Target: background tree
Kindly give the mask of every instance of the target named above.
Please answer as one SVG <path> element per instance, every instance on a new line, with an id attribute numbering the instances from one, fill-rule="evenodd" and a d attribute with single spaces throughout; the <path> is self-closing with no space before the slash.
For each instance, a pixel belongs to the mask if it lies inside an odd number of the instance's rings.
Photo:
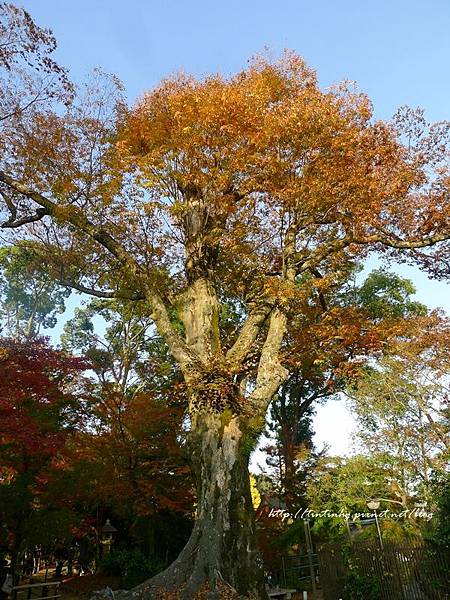
<path id="1" fill-rule="evenodd" d="M 178 407 L 169 405 L 160 399 L 142 393 L 135 396 L 123 405 L 119 420 L 115 408 L 118 403 L 105 397 L 101 405 L 92 412 L 98 423 L 95 431 L 78 435 L 73 450 L 73 468 L 77 475 L 74 483 L 81 487 L 75 495 L 80 505 L 87 505 L 87 514 L 95 515 L 99 510 L 105 519 L 107 514 L 120 524 L 122 545 L 131 543 L 138 546 L 146 556 L 158 557 L 165 564 L 169 558 L 174 559 L 190 535 L 195 501 L 190 473 L 180 440 L 182 413 Z M 109 403 L 113 405 L 113 409 L 105 410 Z"/>
<path id="2" fill-rule="evenodd" d="M 273 436 L 270 443 L 262 449 L 267 454 L 266 461 L 269 468 L 269 475 L 273 484 L 271 495 L 275 494 L 291 510 L 295 512 L 297 508 L 305 504 L 306 476 L 313 466 L 318 456 L 313 443 L 312 410 L 308 409 L 298 417 L 295 410 L 295 400 L 291 400 L 289 387 L 285 384 L 273 402 L 279 406 L 271 406 L 271 416 L 274 420 L 268 424 L 268 433 Z"/>
<path id="3" fill-rule="evenodd" d="M 57 316 L 65 310 L 65 300 L 70 296 L 70 289 L 60 286 L 33 263 L 33 256 L 19 245 L 15 246 L 0 248 L 0 325 L 6 334 L 16 340 L 29 340 L 37 338 L 43 328 L 48 329 L 56 326 Z"/>
<path id="4" fill-rule="evenodd" d="M 68 78 L 66 69 L 62 68 L 52 57 L 57 45 L 54 36 L 50 30 L 38 26 L 27 11 L 8 2 L 0 2 L 0 77 L 4 84 L 0 98 L 0 122 L 21 115 L 35 105 L 42 105 L 53 100 L 69 102 L 73 94 L 73 87 Z"/>
<path id="5" fill-rule="evenodd" d="M 108 389 L 122 396 L 124 400 L 142 392 L 150 392 L 161 397 L 167 389 L 172 389 L 175 384 L 181 382 L 181 376 L 164 342 L 155 330 L 153 320 L 148 315 L 148 308 L 143 304 L 132 304 L 104 299 L 92 299 L 84 308 L 75 308 L 74 317 L 65 323 L 61 337 L 63 347 L 73 352 L 80 353 L 89 359 L 101 389 Z"/>
<path id="6" fill-rule="evenodd" d="M 98 533 L 108 515 L 120 526 L 122 543 L 131 543 L 141 549 L 147 561 L 158 556 L 161 565 L 176 557 L 189 535 L 193 506 L 192 485 L 182 448 L 182 389 L 177 394 L 174 365 L 160 339 L 149 332 L 151 323 L 135 312 L 137 307 L 125 307 L 111 301 L 97 300 L 84 309 L 76 309 L 76 316 L 65 325 L 63 337 L 66 350 L 80 354 L 97 377 L 84 381 L 84 389 L 72 398 L 71 407 L 81 418 L 65 431 L 65 441 L 45 473 L 37 476 L 42 484 L 28 494 L 29 480 L 23 477 L 23 490 L 18 481 L 3 490 L 11 506 L 19 506 L 22 502 L 34 502 L 34 509 L 26 512 L 18 555 L 33 552 L 35 542 L 47 553 L 55 552 L 55 540 L 65 544 L 67 552 L 73 544 L 91 547 L 92 557 L 98 550 Z M 56 323 L 56 302 L 60 302 L 59 310 L 63 310 L 64 298 L 70 293 L 48 277 L 48 272 L 30 267 L 31 255 L 19 246 L 1 249 L 3 261 L 0 313 L 14 337 L 4 342 L 9 344 L 35 340 L 36 347 L 43 348 L 51 354 L 54 350 L 35 338 L 42 324 L 48 328 Z M 18 378 L 7 379 L 8 371 L 1 370 L 5 379 L 3 391 L 14 396 Z M 14 521 L 5 521 L 3 543 L 8 545 L 15 536 Z M 46 405 L 36 406 L 35 418 L 46 421 Z M 96 320 L 104 335 L 94 334 L 92 319 Z M 42 364 L 36 360 L 35 368 L 44 369 L 45 356 L 42 351 Z M 146 569 L 141 580 L 152 571 Z M 122 497 L 130 499 L 125 505 Z"/>
<path id="7" fill-rule="evenodd" d="M 370 512 L 366 502 L 372 498 L 380 499 L 380 512 L 388 510 L 396 514 L 407 508 L 413 509 L 415 504 L 402 505 L 396 494 L 395 478 L 398 472 L 379 455 L 369 455 L 360 454 L 349 457 L 338 457 L 322 456 L 308 475 L 306 496 L 309 508 L 320 516 L 313 518 L 314 531 L 319 540 L 325 541 L 348 538 L 348 527 L 345 516 L 330 516 L 322 511 L 328 511 L 337 515 L 344 514 L 350 515 L 351 527 L 353 531 L 353 524 L 360 525 Z M 382 519 L 381 526 L 384 539 L 404 539 L 410 537 L 420 537 L 422 528 L 428 523 L 424 518 L 412 518 L 397 519 L 388 517 Z M 359 529 L 359 534 L 375 538 L 377 534 L 374 525 L 363 530 Z"/>
<path id="8" fill-rule="evenodd" d="M 249 454 L 264 424 L 267 406 L 289 372 L 281 362 L 286 353 L 291 315 L 300 313 L 319 286 L 326 289 L 355 260 L 376 249 L 395 254 L 401 250 L 439 275 L 445 275 L 449 232 L 448 214 L 447 125 L 429 127 L 404 110 L 394 124 L 372 121 L 370 101 L 363 95 L 342 85 L 323 93 L 314 74 L 296 55 L 287 55 L 278 63 L 256 58 L 245 71 L 231 77 L 212 76 L 199 81 L 182 76 L 166 80 L 129 111 L 125 109 L 116 80 L 98 77 L 65 111 L 33 109 L 4 121 L 0 135 L 2 150 L 0 180 L 5 209 L 3 228 L 13 231 L 27 221 L 32 250 L 44 258 L 65 283 L 96 296 L 148 303 L 149 313 L 183 374 L 189 397 L 189 450 L 198 490 L 197 520 L 189 543 L 170 569 L 142 588 L 150 597 L 156 588 L 184 586 L 183 595 L 190 599 L 205 582 L 215 598 L 222 578 L 242 595 L 265 595 L 256 553 L 248 470 Z M 223 304 L 241 306 L 240 329 L 224 338 L 220 317 Z M 304 276 L 318 269 L 321 274 L 320 282 Z"/>
<path id="9" fill-rule="evenodd" d="M 80 416 L 77 405 L 76 382 L 85 366 L 81 360 L 50 348 L 43 341 L 17 342 L 2 338 L 0 344 L 0 367 L 2 375 L 0 383 L 0 512 L 2 527 L 0 531 L 1 545 L 9 549 L 12 559 L 12 571 L 16 569 L 19 552 L 36 544 L 47 544 L 55 535 L 66 535 L 70 533 L 70 526 L 76 523 L 76 517 L 67 504 L 64 510 L 56 503 L 50 501 L 52 480 L 59 470 L 63 468 L 65 448 Z"/>
<path id="10" fill-rule="evenodd" d="M 438 472 L 433 478 L 431 487 L 432 505 L 435 509 L 433 517 L 431 531 L 426 532 L 427 537 L 446 548 L 450 548 L 450 476 L 446 473 Z"/>
<path id="11" fill-rule="evenodd" d="M 154 330 L 153 323 L 138 304 L 129 305 L 112 300 L 94 299 L 86 307 L 75 309 L 75 316 L 65 324 L 61 338 L 64 347 L 87 358 L 95 375 L 91 380 L 90 389 L 89 424 L 77 438 L 73 458 L 79 484 L 84 480 L 83 489 L 89 489 L 88 494 L 74 492 L 81 502 L 88 502 L 92 513 L 102 506 L 102 514 L 109 514 L 121 522 L 121 529 L 129 532 L 127 538 L 142 546 L 145 554 L 155 556 L 164 561 L 173 554 L 190 530 L 194 500 L 189 468 L 184 454 L 183 409 L 185 399 L 179 373 L 164 344 Z M 123 504 L 124 496 L 129 500 Z M 157 535 L 159 543 L 154 543 Z"/>
<path id="12" fill-rule="evenodd" d="M 375 498 L 381 501 L 381 510 L 400 512 L 406 509 L 412 510 L 425 501 L 427 513 L 435 513 L 432 524 L 423 519 L 408 519 L 398 522 L 383 518 L 383 535 L 399 536 L 409 534 L 429 536 L 429 530 L 442 530 L 438 507 L 445 507 L 446 465 L 448 461 L 448 405 L 447 398 L 448 360 L 448 322 L 437 312 L 415 319 L 414 327 L 407 336 L 400 336 L 385 346 L 383 355 L 377 360 L 372 360 L 348 386 L 347 391 L 351 397 L 352 412 L 357 418 L 358 428 L 355 436 L 360 454 L 349 458 L 323 456 L 308 475 L 307 494 L 310 506 L 318 512 L 326 508 L 331 511 L 364 512 L 368 498 Z M 332 533 L 345 532 L 344 521 L 325 518 L 318 520 L 315 527 L 323 536 L 327 529 Z"/>
<path id="13" fill-rule="evenodd" d="M 300 313 L 301 317 L 297 334 L 295 321 L 292 326 L 292 344 L 289 349 L 295 348 L 295 353 L 284 359 L 291 364 L 291 373 L 274 398 L 270 408 L 269 430 L 275 443 L 265 448 L 269 455 L 268 463 L 277 470 L 278 491 L 293 511 L 305 504 L 305 485 L 306 477 L 315 460 L 312 450 L 312 435 L 311 420 L 315 404 L 334 397 L 345 390 L 351 381 L 356 381 L 364 365 L 381 356 L 386 345 L 416 329 L 416 318 L 427 314 L 426 307 L 410 298 L 416 292 L 411 282 L 383 269 L 372 271 L 360 285 L 355 280 L 358 269 L 354 268 L 343 282 L 324 292 L 319 292 L 315 304 Z"/>
<path id="14" fill-rule="evenodd" d="M 372 367 L 349 389 L 352 400 L 352 407 L 359 422 L 357 436 L 361 448 L 368 454 L 375 455 L 386 464 L 392 474 L 391 486 L 397 501 L 404 507 L 410 507 L 411 502 L 429 500 L 431 477 L 433 473 L 445 471 L 449 453 L 448 384 L 448 321 L 437 314 L 432 314 L 427 320 L 421 319 L 416 335 L 408 340 L 399 340 L 392 349 L 394 353 L 386 356 Z"/>

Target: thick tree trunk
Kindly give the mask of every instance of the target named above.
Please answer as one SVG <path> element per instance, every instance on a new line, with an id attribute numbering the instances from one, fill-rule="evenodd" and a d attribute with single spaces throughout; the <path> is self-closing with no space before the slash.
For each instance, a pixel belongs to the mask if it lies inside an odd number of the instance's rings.
<path id="1" fill-rule="evenodd" d="M 132 590 L 132 596 L 149 600 L 163 597 L 162 590 L 180 590 L 180 599 L 193 600 L 199 590 L 208 590 L 207 600 L 221 598 L 221 590 L 236 591 L 235 597 L 261 599 L 267 598 L 264 588 L 263 572 L 255 542 L 255 527 L 248 473 L 248 461 L 252 446 L 252 432 L 244 429 L 245 420 L 240 417 L 232 416 L 231 411 L 227 410 L 221 413 L 197 412 L 192 418 L 192 427 L 188 442 L 198 493 L 197 517 L 190 539 L 178 558 L 167 570 Z"/>

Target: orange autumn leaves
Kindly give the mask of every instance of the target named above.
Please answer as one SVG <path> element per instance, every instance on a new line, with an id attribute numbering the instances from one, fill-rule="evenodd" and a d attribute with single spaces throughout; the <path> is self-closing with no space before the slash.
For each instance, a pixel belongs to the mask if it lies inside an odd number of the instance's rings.
<path id="1" fill-rule="evenodd" d="M 404 159 L 404 152 L 388 124 L 371 122 L 371 104 L 365 95 L 357 93 L 348 86 L 342 86 L 323 92 L 318 86 L 314 72 L 296 55 L 289 54 L 275 64 L 257 58 L 246 70 L 232 77 L 211 76 L 199 81 L 191 77 L 178 76 L 163 82 L 159 87 L 143 96 L 126 121 L 119 147 L 138 170 L 140 182 L 176 222 L 189 209 L 182 192 L 188 185 L 200 190 L 213 211 L 232 216 L 231 223 L 240 234 L 244 225 L 247 235 L 256 238 L 280 227 L 283 213 L 294 210 L 300 211 L 299 226 L 318 243 L 331 232 L 324 227 L 334 227 L 332 235 L 342 234 L 342 227 L 349 227 L 355 235 L 367 234 L 370 227 L 381 226 L 388 214 L 401 210 L 397 202 L 420 176 Z M 216 232 L 226 242 L 230 231 Z"/>
<path id="2" fill-rule="evenodd" d="M 408 256 L 445 275 L 450 230 L 443 156 L 446 146 L 445 127 L 431 127 L 416 114 L 402 113 L 393 124 L 373 120 L 370 100 L 347 83 L 322 91 L 313 72 L 298 55 L 287 53 L 276 62 L 258 56 L 246 69 L 229 77 L 214 75 L 199 79 L 181 74 L 165 80 L 129 110 L 124 107 L 117 81 L 97 79 L 88 90 L 85 103 L 81 97 L 65 115 L 48 112 L 18 123 L 30 134 L 29 142 L 11 132 L 11 177 L 1 179 L 5 187 L 21 198 L 16 216 L 46 204 L 44 199 L 22 192 L 21 181 L 52 198 L 51 215 L 30 227 L 33 244 L 58 277 L 101 295 L 130 299 L 161 296 L 161 303 L 174 320 L 180 298 L 195 278 L 207 277 L 220 305 L 234 304 L 239 314 L 236 333 L 255 305 L 279 306 L 288 315 L 290 327 L 295 317 L 307 322 L 320 294 L 329 298 L 336 280 L 344 281 L 352 264 L 373 250 L 411 249 L 424 244 L 433 248 L 419 256 L 416 251 Z M 347 313 L 336 316 L 329 305 L 323 320 L 315 315 L 311 326 L 340 330 L 323 336 L 331 348 L 338 339 L 350 344 L 358 335 L 351 333 L 361 316 Z M 379 336 L 370 330 L 358 344 L 371 347 Z M 53 124 L 44 135 L 31 126 L 35 121 Z M 428 235 L 438 234 L 444 242 L 437 253 Z M 229 332 L 221 321 L 222 348 L 229 347 Z M 262 325 L 253 346 L 261 346 L 266 330 Z M 15 227 L 14 206 L 7 227 Z M 169 319 L 159 322 L 167 335 Z"/>
<path id="3" fill-rule="evenodd" d="M 183 263 L 195 245 L 198 254 L 217 253 L 213 270 L 224 294 L 243 297 L 254 280 L 249 271 L 267 280 L 284 250 L 287 227 L 295 221 L 298 269 L 308 270 L 312 262 L 327 270 L 339 269 L 352 256 L 398 242 L 416 244 L 425 236 L 440 234 L 442 240 L 450 228 L 447 202 L 448 172 L 442 163 L 445 127 L 430 127 L 413 113 L 402 112 L 393 124 L 373 120 L 370 100 L 348 83 L 324 91 L 319 87 L 315 73 L 296 54 L 288 53 L 275 62 L 258 56 L 245 70 L 229 77 L 214 75 L 199 79 L 185 75 L 175 75 L 144 95 L 134 108 L 126 110 L 117 80 L 97 74 L 65 114 L 50 110 L 20 116 L 5 125 L 5 171 L 51 197 L 58 206 L 54 212 L 59 230 L 53 235 L 37 232 L 47 240 L 45 252 L 59 263 L 73 267 L 73 278 L 84 278 L 105 287 L 115 285 L 116 261 L 85 232 L 72 227 L 65 205 L 77 207 L 95 225 L 110 233 L 144 272 L 144 277 L 166 292 L 184 288 Z M 192 214 L 203 214 L 198 223 L 187 247 L 186 230 L 192 231 Z M 19 206 L 33 213 L 34 203 L 29 199 Z M 410 140 L 413 134 L 422 140 L 419 146 Z M 274 281 L 265 281 L 266 289 L 275 286 Z"/>

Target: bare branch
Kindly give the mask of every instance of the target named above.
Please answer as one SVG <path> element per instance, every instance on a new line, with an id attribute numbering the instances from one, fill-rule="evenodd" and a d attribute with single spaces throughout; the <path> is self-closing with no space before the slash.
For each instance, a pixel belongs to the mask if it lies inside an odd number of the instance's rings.
<path id="1" fill-rule="evenodd" d="M 89 221 L 82 211 L 72 205 L 68 205 L 64 207 L 64 220 L 73 225 L 98 242 L 114 256 L 122 264 L 131 267 L 133 274 L 137 274 L 139 268 L 136 262 L 132 260 L 127 252 L 108 232 Z M 52 201 L 42 194 L 34 190 L 28 188 L 5 173 L 0 170 L 0 181 L 15 191 L 32 200 L 46 210 L 48 215 L 52 217 L 60 216 L 61 208 L 58 204 Z"/>
<path id="2" fill-rule="evenodd" d="M 289 373 L 287 369 L 282 366 L 279 359 L 279 351 L 286 331 L 287 319 L 286 314 L 276 307 L 271 315 L 267 336 L 264 342 L 259 363 L 255 389 L 250 396 L 249 400 L 250 406 L 256 405 L 260 407 L 268 404 L 273 396 L 286 379 Z"/>
<path id="3" fill-rule="evenodd" d="M 36 222 L 41 220 L 44 216 L 49 215 L 48 211 L 44 208 L 38 208 L 34 214 L 30 215 L 26 215 L 18 219 L 16 218 L 17 214 L 17 209 L 15 208 L 10 200 L 5 198 L 5 201 L 11 213 L 11 217 L 6 221 L 0 225 L 1 228 L 17 228 L 30 223 Z"/>
<path id="4" fill-rule="evenodd" d="M 234 367 L 239 367 L 247 357 L 257 339 L 263 325 L 267 319 L 273 307 L 273 303 L 266 302 L 256 306 L 249 314 L 242 327 L 237 339 L 233 345 L 228 351 L 226 357 L 227 361 Z"/>
<path id="5" fill-rule="evenodd" d="M 137 292 L 128 294 L 124 292 L 105 291 L 99 290 L 85 286 L 83 284 L 76 282 L 63 278 L 58 278 L 58 281 L 61 285 L 66 286 L 86 294 L 94 296 L 99 298 L 112 299 L 123 299 L 136 301 L 145 299 L 146 295 L 141 292 Z"/>
<path id="6" fill-rule="evenodd" d="M 63 212 L 63 219 L 96 241 L 111 253 L 125 269 L 127 276 L 133 275 L 141 284 L 145 274 L 138 263 L 134 260 L 123 246 L 101 227 L 95 225 L 85 216 L 81 210 L 72 205 L 65 205 L 61 207 L 39 192 L 28 188 L 0 170 L 0 181 L 15 191 L 27 197 L 46 210 L 51 217 L 60 217 Z M 198 362 L 198 357 L 194 356 L 187 346 L 185 342 L 172 325 L 165 303 L 159 293 L 145 281 L 145 294 L 152 307 L 152 317 L 160 333 L 165 339 L 173 356 L 179 363 L 185 374 Z"/>
<path id="7" fill-rule="evenodd" d="M 318 293 L 319 301 L 322 308 L 324 312 L 327 312 L 328 308 L 326 300 L 324 295 L 322 291 L 319 290 Z M 318 279 L 323 279 L 323 275 L 315 268 L 311 268 L 310 270 L 313 275 Z"/>

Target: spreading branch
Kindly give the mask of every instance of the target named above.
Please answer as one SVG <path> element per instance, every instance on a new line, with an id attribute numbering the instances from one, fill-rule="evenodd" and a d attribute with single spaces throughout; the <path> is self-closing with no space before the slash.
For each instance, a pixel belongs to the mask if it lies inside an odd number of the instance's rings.
<path id="1" fill-rule="evenodd" d="M 111 299 L 134 300 L 132 301 L 144 300 L 146 297 L 145 293 L 141 292 L 127 293 L 126 292 L 106 291 L 96 289 L 88 287 L 80 283 L 62 277 L 58 277 L 59 283 L 64 286 L 69 287 L 83 293 L 100 298 Z"/>
<path id="2" fill-rule="evenodd" d="M 265 409 L 273 396 L 289 375 L 289 371 L 280 363 L 280 351 L 287 328 L 287 317 L 286 310 L 277 305 L 271 313 L 267 335 L 262 348 L 256 380 L 256 387 L 250 397 L 250 406 L 255 403 Z M 284 242 L 282 276 L 284 280 L 293 284 L 296 276 L 295 253 L 297 230 L 297 221 L 294 215 L 292 221 L 287 230 Z"/>
<path id="3" fill-rule="evenodd" d="M 126 273 L 127 277 L 131 276 L 140 281 L 144 278 L 139 265 L 119 242 L 100 226 L 95 225 L 84 215 L 82 211 L 73 205 L 64 206 L 64 212 L 59 205 L 40 193 L 25 186 L 0 170 L 0 181 L 16 192 L 28 198 L 46 210 L 47 214 L 53 218 L 61 218 L 62 212 L 64 220 L 97 242 L 119 261 Z M 145 296 L 151 305 L 153 318 L 160 334 L 164 337 L 174 358 L 178 361 L 183 371 L 187 373 L 197 361 L 196 357 L 191 352 L 184 341 L 172 325 L 164 302 L 159 293 L 145 281 Z"/>
<path id="4" fill-rule="evenodd" d="M 251 351 L 257 339 L 263 325 L 266 321 L 272 311 L 273 303 L 266 302 L 256 306 L 251 310 L 242 327 L 237 339 L 231 348 L 227 352 L 226 358 L 230 365 L 235 368 L 240 367 Z"/>
<path id="5" fill-rule="evenodd" d="M 267 335 L 262 348 L 256 381 L 256 386 L 249 399 L 250 406 L 266 407 L 270 400 L 287 378 L 289 373 L 288 370 L 281 365 L 279 357 L 279 352 L 286 330 L 287 322 L 287 318 L 285 313 L 277 307 L 271 314 Z"/>
<path id="6" fill-rule="evenodd" d="M 296 271 L 297 275 L 307 271 L 311 272 L 315 269 L 328 257 L 339 252 L 352 245 L 367 246 L 373 246 L 378 244 L 395 249 L 411 250 L 434 246 L 439 243 L 450 240 L 450 231 L 439 235 L 407 239 L 402 239 L 398 237 L 393 237 L 386 234 L 377 234 L 360 237 L 346 236 L 343 238 L 335 240 L 306 256 L 297 255 L 296 262 Z"/>
<path id="7" fill-rule="evenodd" d="M 128 252 L 107 232 L 103 228 L 92 223 L 81 211 L 71 204 L 64 207 L 64 220 L 77 228 L 99 243 L 113 255 L 122 265 L 130 267 L 132 272 L 136 274 L 139 268 L 136 262 L 132 260 Z M 61 207 L 57 204 L 42 194 L 29 188 L 0 170 L 0 181 L 16 192 L 28 198 L 46 210 L 47 214 L 53 218 L 61 216 Z"/>
<path id="8" fill-rule="evenodd" d="M 10 218 L 2 224 L 1 223 L 1 228 L 17 228 L 23 225 L 41 220 L 44 216 L 48 215 L 48 211 L 44 208 L 37 209 L 35 213 L 31 215 L 26 215 L 17 219 L 17 209 L 12 200 L 6 195 L 0 191 L 0 195 L 3 199 L 10 213 Z"/>

